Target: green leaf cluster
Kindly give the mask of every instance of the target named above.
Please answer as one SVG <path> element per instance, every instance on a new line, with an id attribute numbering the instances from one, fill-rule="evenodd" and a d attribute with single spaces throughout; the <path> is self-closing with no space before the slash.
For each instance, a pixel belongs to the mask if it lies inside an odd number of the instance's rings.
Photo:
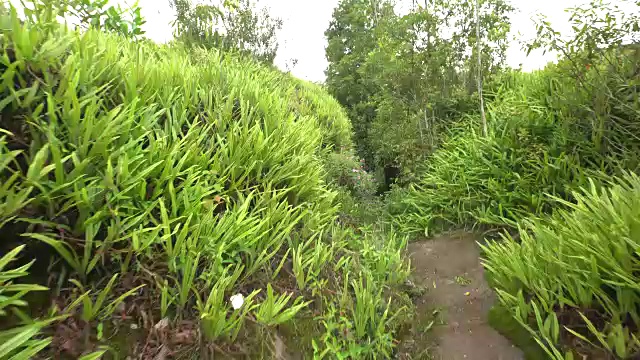
<path id="1" fill-rule="evenodd" d="M 343 0 L 335 10 L 332 21 L 326 32 L 328 43 L 326 54 L 329 64 L 326 72 L 328 89 L 347 110 L 354 127 L 354 138 L 358 155 L 366 160 L 370 170 L 400 168 L 399 181 L 405 183 L 415 180 L 416 171 L 427 156 L 441 143 L 443 130 L 461 114 L 475 111 L 477 100 L 474 96 L 477 63 L 476 58 L 475 8 L 469 1 L 447 0 L 430 1 L 424 4 L 417 2 L 405 14 L 391 1 L 369 1 Z M 513 8 L 504 0 L 481 1 L 481 34 L 485 40 L 482 45 L 483 77 L 489 77 L 498 73 L 503 66 L 510 23 L 508 17 Z M 387 187 L 395 180 L 386 175 Z"/>
<path id="2" fill-rule="evenodd" d="M 258 325 L 271 331 L 316 317 L 333 321 L 336 306 L 355 306 L 383 294 L 384 298 L 366 306 L 366 330 L 341 343 L 340 347 L 363 346 L 367 355 L 392 351 L 394 332 L 409 307 L 389 299 L 401 296 L 382 291 L 402 283 L 409 273 L 402 250 L 407 242 L 395 236 L 361 235 L 336 223 L 339 206 L 326 163 L 333 151 L 351 151 L 351 125 L 340 105 L 317 85 L 305 83 L 254 60 L 213 49 L 194 48 L 179 43 L 166 45 L 130 41 L 120 35 L 93 28 L 74 32 L 55 22 L 45 11 L 22 22 L 13 8 L 1 35 L 0 78 L 0 228 L 19 229 L 13 241 L 50 249 L 40 261 L 53 259 L 52 271 L 57 275 L 57 291 L 69 300 L 63 311 L 82 325 L 86 339 L 108 340 L 106 322 L 141 298 L 157 299 L 145 315 L 174 327 L 189 319 L 199 327 L 203 352 L 215 341 L 217 345 L 247 340 Z M 336 336 L 318 320 L 300 345 L 301 352 L 313 353 L 311 336 Z M 40 342 L 54 319 L 30 329 L 7 345 L 34 338 Z M 238 310 L 231 306 L 229 296 L 243 293 L 245 302 Z M 352 311 L 344 318 L 350 323 L 362 323 L 360 311 Z M 358 289 L 358 301 L 350 285 L 354 278 L 368 280 Z M 28 350 L 36 352 L 46 346 L 38 341 Z M 333 340 L 316 345 L 321 353 Z M 12 337 L 27 328 L 10 329 Z M 85 355 L 94 359 L 107 350 Z M 398 316 L 381 315 L 382 309 Z"/>

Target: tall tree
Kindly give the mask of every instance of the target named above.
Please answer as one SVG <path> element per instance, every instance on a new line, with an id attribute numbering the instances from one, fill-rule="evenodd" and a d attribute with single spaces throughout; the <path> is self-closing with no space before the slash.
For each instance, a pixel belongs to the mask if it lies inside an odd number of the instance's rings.
<path id="1" fill-rule="evenodd" d="M 396 13 L 393 4 L 386 0 L 342 0 L 336 9 L 330 26 L 326 33 L 328 44 L 326 53 L 329 64 L 327 71 L 327 85 L 330 92 L 348 109 L 355 130 L 355 140 L 360 155 L 365 158 L 370 166 L 382 169 L 407 172 L 419 165 L 420 161 L 432 151 L 438 142 L 437 132 L 458 112 L 465 112 L 476 107 L 477 99 L 470 97 L 479 89 L 473 80 L 478 73 L 482 76 L 489 76 L 499 71 L 504 62 L 508 33 L 510 28 L 508 14 L 513 8 L 504 0 L 478 0 L 483 12 L 477 14 L 474 0 L 439 0 L 425 1 L 424 5 L 415 3 L 413 9 L 408 14 L 401 16 Z"/>
<path id="2" fill-rule="evenodd" d="M 367 137 L 371 123 L 375 117 L 375 108 L 372 97 L 377 93 L 376 76 L 362 72 L 371 52 L 378 46 L 375 31 L 387 17 L 395 16 L 388 0 L 342 0 L 334 11 L 332 20 L 329 27 L 325 33 L 328 43 L 326 50 L 326 57 L 329 63 L 326 73 L 327 78 L 326 83 L 328 89 L 348 111 L 354 128 L 356 148 L 361 155 L 371 163 L 372 155 L 368 150 Z"/>
<path id="3" fill-rule="evenodd" d="M 481 47 L 480 24 L 480 4 L 479 0 L 476 0 L 476 54 L 478 67 L 476 72 L 477 74 L 477 87 L 478 95 L 480 103 L 480 107 L 481 119 L 483 127 L 483 135 L 486 137 L 488 134 L 488 130 L 485 112 L 484 109 L 483 88 L 482 85 L 482 64 Z"/>
<path id="4" fill-rule="evenodd" d="M 276 34 L 282 27 L 282 20 L 271 16 L 266 7 L 259 8 L 256 0 L 243 0 L 215 2 L 193 4 L 190 0 L 170 0 L 171 5 L 176 11 L 176 17 L 173 23 L 176 38 L 188 44 L 212 48 L 235 51 L 252 56 L 262 62 L 272 64 L 277 53 L 278 45 Z"/>

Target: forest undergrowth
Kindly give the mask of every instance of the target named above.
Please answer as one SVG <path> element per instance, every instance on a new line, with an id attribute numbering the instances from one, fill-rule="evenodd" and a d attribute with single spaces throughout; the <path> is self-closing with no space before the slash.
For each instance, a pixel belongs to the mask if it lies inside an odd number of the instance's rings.
<path id="1" fill-rule="evenodd" d="M 327 30 L 327 82 L 323 85 L 306 82 L 274 68 L 274 33 L 281 23 L 259 12 L 246 0 L 213 6 L 171 0 L 176 11 L 175 40 L 161 45 L 144 38 L 139 6 L 126 11 L 102 1 L 31 0 L 20 13 L 14 6 L 0 6 L 0 359 L 63 358 L 284 358 L 299 356 L 326 359 L 395 358 L 403 332 L 416 318 L 406 243 L 451 229 L 484 231 L 483 264 L 503 310 L 553 359 L 636 359 L 640 354 L 640 97 L 640 4 L 623 0 L 634 13 L 600 0 L 569 10 L 573 34 L 560 34 L 544 18 L 537 21 L 537 36 L 524 47 L 558 52 L 560 61 L 530 74 L 504 66 L 512 6 L 505 0 L 435 0 L 401 15 L 391 1 L 341 0 Z M 75 28 L 60 22 L 70 13 L 85 22 Z"/>
<path id="2" fill-rule="evenodd" d="M 391 358 L 397 329 L 412 313 L 412 305 L 402 288 L 410 270 L 403 251 L 407 240 L 399 235 L 363 230 L 341 215 L 342 201 L 372 191 L 356 178 L 368 176 L 352 153 L 351 125 L 340 105 L 317 85 L 301 81 L 241 54 L 175 43 L 158 45 L 117 32 L 70 29 L 55 20 L 60 11 L 48 2 L 34 1 L 22 20 L 13 6 L 2 14 L 0 109 L 0 220 L 2 252 L 0 259 L 0 359 L 61 358 L 202 358 L 226 357 L 278 358 L 295 354 L 320 358 Z"/>
<path id="3" fill-rule="evenodd" d="M 533 338 L 550 359 L 634 359 L 640 356 L 640 256 L 640 229 L 638 161 L 640 102 L 638 95 L 640 60 L 637 13 L 624 13 L 611 4 L 592 3 L 590 7 L 571 9 L 571 20 L 576 32 L 572 37 L 563 37 L 545 22 L 539 24 L 538 40 L 531 45 L 561 52 L 560 62 L 531 73 L 507 71 L 494 78 L 486 85 L 488 135 L 483 135 L 480 116 L 471 114 L 448 127 L 446 139 L 422 166 L 420 180 L 404 189 L 396 189 L 389 197 L 389 210 L 396 226 L 406 232 L 430 235 L 447 229 L 464 227 L 493 234 L 483 247 L 483 263 L 502 306 Z"/>

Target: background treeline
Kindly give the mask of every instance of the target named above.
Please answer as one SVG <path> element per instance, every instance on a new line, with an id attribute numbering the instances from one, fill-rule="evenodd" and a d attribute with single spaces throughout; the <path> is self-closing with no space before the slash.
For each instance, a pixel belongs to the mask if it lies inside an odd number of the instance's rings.
<path id="1" fill-rule="evenodd" d="M 500 1 L 437 1 L 417 4 L 405 16 L 389 1 L 344 1 L 337 8 L 329 31 L 327 88 L 347 110 L 353 124 L 357 151 L 379 178 L 400 185 L 385 197 L 388 221 L 397 231 L 426 235 L 453 228 L 500 231 L 501 239 L 484 245 L 484 263 L 504 309 L 527 331 L 540 347 L 542 358 L 567 359 L 634 359 L 640 356 L 640 224 L 638 160 L 640 141 L 640 74 L 639 21 L 640 5 L 630 1 L 614 2 L 595 1 L 569 10 L 572 33 L 559 34 L 543 17 L 537 20 L 537 36 L 524 46 L 527 51 L 538 49 L 559 53 L 559 61 L 531 74 L 503 66 L 511 6 Z M 484 135 L 475 80 L 482 79 L 488 132 Z M 481 39 L 476 38 L 476 25 L 480 26 Z M 482 70 L 475 67 L 481 55 Z M 474 47 L 480 39 L 481 54 Z"/>

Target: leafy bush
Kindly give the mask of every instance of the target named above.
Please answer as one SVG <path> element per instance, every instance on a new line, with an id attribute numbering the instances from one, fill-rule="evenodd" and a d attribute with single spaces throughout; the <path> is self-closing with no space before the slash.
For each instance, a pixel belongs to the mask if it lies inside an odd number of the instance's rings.
<path id="1" fill-rule="evenodd" d="M 453 134 L 425 164 L 420 182 L 406 193 L 407 198 L 392 202 L 391 210 L 400 224 L 412 231 L 427 231 L 445 226 L 478 225 L 514 227 L 521 218 L 551 212 L 557 204 L 548 194 L 570 201 L 572 191 L 585 182 L 586 176 L 605 177 L 620 174 L 620 169 L 639 170 L 640 129 L 636 120 L 640 112 L 637 90 L 640 64 L 638 46 L 624 43 L 640 37 L 640 19 L 637 14 L 627 13 L 617 6 L 600 1 L 593 1 L 589 6 L 569 9 L 571 22 L 576 32 L 568 39 L 550 27 L 549 22 L 541 21 L 538 25 L 538 38 L 530 45 L 530 49 L 541 47 L 561 53 L 562 58 L 542 71 L 525 74 L 513 71 L 497 75 L 488 86 L 487 120 L 491 131 L 486 138 L 478 134 L 479 120 L 473 114 L 462 120 L 463 125 L 449 129 Z M 629 1 L 627 6 L 638 6 Z"/>
<path id="2" fill-rule="evenodd" d="M 637 15 L 626 16 L 618 7 L 594 0 L 590 7 L 572 9 L 570 19 L 576 31 L 572 40 L 565 40 L 545 22 L 538 24 L 539 36 L 533 48 L 543 43 L 564 54 L 559 63 L 530 74 L 515 72 L 503 74 L 489 85 L 487 116 L 490 132 L 487 137 L 478 135 L 479 121 L 473 116 L 462 120 L 451 132 L 449 139 L 427 161 L 420 183 L 407 190 L 399 190 L 390 197 L 390 209 L 395 215 L 394 221 L 409 230 L 427 232 L 450 226 L 478 225 L 509 228 L 502 238 L 483 247 L 485 254 L 484 265 L 504 307 L 533 337 L 551 359 L 634 359 L 640 357 L 639 274 L 639 189 L 638 164 L 640 103 L 637 96 L 640 65 L 637 46 L 623 41 L 638 38 L 640 19 Z"/>
<path id="3" fill-rule="evenodd" d="M 346 189 L 354 196 L 360 198 L 369 198 L 373 196 L 376 189 L 372 175 L 368 173 L 364 168 L 364 159 L 357 160 L 353 153 L 349 152 L 330 153 L 327 160 L 327 173 L 329 181 L 333 180 L 335 184 Z"/>
<path id="4" fill-rule="evenodd" d="M 141 9 L 137 3 L 124 10 L 120 5 L 112 6 L 108 6 L 108 0 L 50 0 L 45 2 L 37 0 L 27 0 L 22 2 L 23 5 L 27 5 L 24 10 L 26 16 L 37 16 L 42 13 L 51 10 L 68 21 L 73 21 L 77 27 L 85 30 L 89 28 L 97 29 L 108 32 L 112 32 L 128 38 L 135 39 L 144 35 L 145 31 L 141 28 L 146 22 L 141 14 Z"/>
<path id="5" fill-rule="evenodd" d="M 278 48 L 278 41 L 276 34 L 282 27 L 282 19 L 271 17 L 266 7 L 258 8 L 259 1 L 247 0 L 227 0 L 216 2 L 194 2 L 190 0 L 169 0 L 169 4 L 175 11 L 175 18 L 172 24 L 177 41 L 188 46 L 201 47 L 209 49 L 216 48 L 226 52 L 233 52 L 251 57 L 265 64 L 273 64 Z"/>
<path id="6" fill-rule="evenodd" d="M 467 0 L 441 1 L 417 2 L 399 12 L 391 0 L 376 1 L 344 0 L 335 8 L 330 26 L 325 33 L 328 42 L 326 56 L 329 63 L 326 73 L 327 88 L 347 110 L 354 127 L 354 140 L 357 146 L 357 155 L 366 159 L 369 171 L 393 168 L 393 173 L 387 173 L 384 189 L 397 180 L 403 185 L 415 179 L 417 167 L 441 143 L 440 130 L 448 124 L 458 110 L 478 109 L 474 86 L 477 67 L 475 25 L 475 7 Z M 486 40 L 480 46 L 483 64 L 481 72 L 486 78 L 503 67 L 510 26 L 507 15 L 514 9 L 504 0 L 491 0 L 483 3 L 482 12 L 479 16 L 481 37 Z"/>
<path id="7" fill-rule="evenodd" d="M 415 175 L 411 173 L 425 160 L 426 155 L 432 152 L 436 130 L 433 123 L 425 124 L 424 113 L 413 109 L 407 114 L 410 104 L 405 104 L 400 100 L 389 97 L 378 102 L 378 107 L 376 111 L 376 116 L 369 131 L 369 146 L 374 155 L 375 164 L 384 167 L 393 166 L 399 168 L 402 172 L 400 176 L 403 183 L 414 180 Z M 422 129 L 429 125 L 431 129 Z M 397 179 L 385 179 L 389 182 Z"/>
<path id="8" fill-rule="evenodd" d="M 330 146 L 337 150 L 343 150 L 352 148 L 352 127 L 345 111 L 335 99 L 327 95 L 325 91 L 318 85 L 291 77 L 289 80 L 295 83 L 295 96 L 291 98 L 291 105 L 296 113 L 301 114 L 313 114 L 318 119 L 320 126 L 324 129 L 325 139 L 323 145 L 326 147 Z"/>
<path id="9" fill-rule="evenodd" d="M 572 192 L 585 183 L 587 177 L 605 177 L 617 174 L 620 168 L 633 170 L 638 164 L 635 150 L 639 144 L 635 135 L 639 133 L 633 120 L 639 111 L 621 95 L 628 91 L 617 71 L 612 73 L 608 90 L 576 88 L 575 80 L 563 75 L 562 64 L 529 74 L 514 72 L 500 77 L 501 85 L 494 88 L 493 99 L 487 106 L 487 116 L 490 126 L 490 133 L 487 138 L 479 134 L 479 120 L 474 116 L 468 117 L 449 129 L 450 136 L 421 169 L 422 175 L 419 183 L 402 192 L 405 196 L 391 196 L 390 210 L 395 216 L 395 221 L 409 231 L 436 231 L 444 227 L 466 225 L 506 226 L 514 228 L 519 220 L 530 215 L 539 215 L 551 212 L 558 203 L 549 194 L 570 201 Z M 610 121 L 603 132 L 601 123 L 592 121 L 590 117 L 596 111 L 589 102 L 592 97 L 606 91 L 618 94 L 608 96 L 610 104 L 617 104 L 598 116 L 604 121 Z M 591 68 L 594 83 L 598 80 L 597 70 Z M 626 57 L 623 63 L 635 63 L 634 58 Z"/>
<path id="10" fill-rule="evenodd" d="M 412 305 L 407 296 L 399 292 L 390 296 L 384 288 L 375 284 L 386 283 L 393 288 L 403 284 L 409 276 L 410 264 L 403 258 L 408 238 L 395 235 L 369 231 L 363 228 L 364 235 L 358 243 L 353 241 L 343 242 L 338 248 L 339 260 L 335 266 L 346 267 L 352 266 L 365 271 L 353 272 L 342 272 L 344 275 L 334 280 L 343 288 L 338 302 L 329 305 L 324 315 L 318 319 L 322 322 L 324 334 L 313 339 L 314 355 L 320 358 L 375 358 L 379 357 L 390 358 L 394 347 L 395 324 L 406 315 Z M 342 240 L 351 230 L 344 230 L 343 235 L 333 237 Z M 357 253 L 359 257 L 358 262 L 353 262 Z"/>
<path id="11" fill-rule="evenodd" d="M 33 265 L 33 261 L 22 266 L 12 269 L 6 268 L 11 262 L 15 262 L 20 252 L 25 249 L 23 245 L 13 249 L 0 258 L 0 316 L 5 317 L 9 311 L 20 313 L 24 313 L 18 309 L 27 307 L 26 296 L 30 292 L 47 290 L 47 288 L 33 284 L 18 284 L 14 283 L 15 280 L 28 275 L 29 268 Z M 34 321 L 26 321 L 22 324 L 11 329 L 0 331 L 0 339 L 3 345 L 0 349 L 0 357 L 5 358 L 12 356 L 16 358 L 29 358 L 43 349 L 51 342 L 52 338 L 36 339 L 35 337 L 42 329 L 51 323 L 62 319 L 62 317 L 57 318 L 53 317 L 46 320 Z"/>
<path id="12" fill-rule="evenodd" d="M 451 135 L 426 163 L 419 183 L 402 192 L 404 196 L 391 204 L 391 212 L 397 215 L 397 222 L 409 231 L 435 231 L 448 226 L 484 224 L 495 225 L 515 225 L 515 221 L 531 213 L 540 214 L 549 211 L 554 203 L 545 194 L 567 194 L 583 177 L 578 156 L 569 152 L 570 148 L 566 145 L 571 134 L 536 98 L 528 97 L 529 88 L 519 86 L 514 89 L 503 89 L 488 106 L 487 115 L 492 130 L 487 139 L 479 133 L 480 125 L 475 119 L 461 123 L 449 130 Z"/>
<path id="13" fill-rule="evenodd" d="M 145 335 L 181 334 L 184 352 L 200 342 L 203 352 L 213 351 L 212 342 L 230 352 L 234 343 L 267 341 L 270 336 L 251 336 L 255 331 L 275 332 L 274 323 L 291 328 L 290 319 L 295 323 L 332 318 L 331 308 L 343 310 L 349 323 L 362 324 L 346 342 L 335 346 L 330 338 L 312 348 L 309 337 L 297 347 L 303 352 L 331 353 L 359 346 L 363 357 L 392 351 L 393 331 L 408 308 L 393 299 L 400 296 L 381 290 L 399 283 L 407 276 L 403 255 L 404 239 L 374 240 L 336 225 L 336 193 L 326 185 L 326 157 L 333 148 L 349 145 L 349 122 L 336 102 L 314 85 L 306 84 L 250 60 L 215 52 L 131 41 L 92 29 L 79 33 L 62 28 L 44 12 L 22 23 L 13 9 L 8 28 L 2 30 L 0 126 L 2 159 L 0 166 L 0 222 L 2 233 L 13 234 L 6 243 L 24 243 L 28 249 L 43 249 L 36 261 L 54 260 L 51 270 L 56 276 L 56 307 L 65 309 L 66 318 L 43 330 L 56 335 L 48 351 L 78 357 L 106 343 L 108 327 L 113 321 L 128 327 L 143 323 Z M 316 321 L 311 335 L 335 334 Z M 244 301 L 239 307 L 228 300 L 233 293 Z M 366 255 L 359 250 L 370 243 Z"/>
<path id="14" fill-rule="evenodd" d="M 512 313 L 535 337 L 551 358 L 560 360 L 580 357 L 633 359 L 640 355 L 640 307 L 640 258 L 637 253 L 640 248 L 640 179 L 637 175 L 629 174 L 609 183 L 609 188 L 599 189 L 593 182 L 589 188 L 574 194 L 576 204 L 560 200 L 568 209 L 558 211 L 548 219 L 530 220 L 521 226 L 517 238 L 506 235 L 501 242 L 494 242 L 484 247 L 486 268 L 502 302 Z"/>

